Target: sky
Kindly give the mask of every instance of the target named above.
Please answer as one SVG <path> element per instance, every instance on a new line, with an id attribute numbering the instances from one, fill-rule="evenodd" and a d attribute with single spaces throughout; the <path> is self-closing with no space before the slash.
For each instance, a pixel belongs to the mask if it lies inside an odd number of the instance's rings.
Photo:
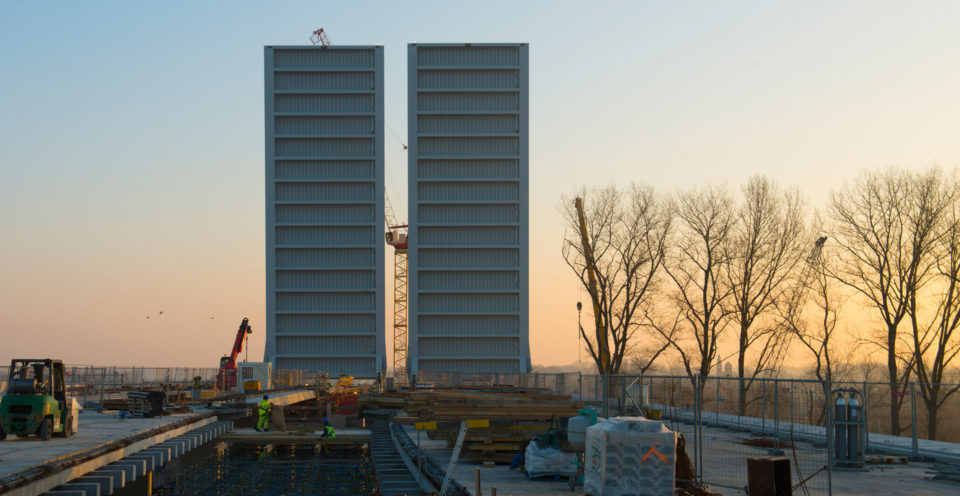
<path id="1" fill-rule="evenodd" d="M 865 169 L 892 166 L 915 168 L 960 165 L 960 35 L 958 2 L 580 1 L 395 1 L 225 2 L 31 1 L 3 0 L 0 9 L 0 364 L 14 357 L 56 357 L 73 364 L 214 367 L 229 349 L 242 316 L 251 320 L 250 360 L 262 360 L 265 333 L 263 45 L 307 44 L 310 32 L 323 26 L 332 43 L 385 45 L 386 182 L 395 210 L 406 210 L 406 44 L 413 42 L 525 42 L 530 44 L 531 351 L 534 364 L 559 365 L 577 361 L 576 300 L 585 298 L 560 254 L 564 231 L 559 210 L 561 200 L 579 188 L 640 182 L 664 192 L 710 183 L 737 186 L 754 174 L 765 174 L 786 186 L 798 186 L 813 207 L 823 206 L 830 192 Z"/>

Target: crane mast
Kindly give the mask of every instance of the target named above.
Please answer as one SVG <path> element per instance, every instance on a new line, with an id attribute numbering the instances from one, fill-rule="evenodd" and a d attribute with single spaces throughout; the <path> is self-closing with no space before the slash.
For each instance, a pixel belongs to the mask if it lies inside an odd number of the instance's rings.
<path id="1" fill-rule="evenodd" d="M 402 386 L 410 385 L 407 370 L 408 324 L 408 225 L 399 223 L 396 219 L 388 194 L 384 188 L 386 230 L 385 237 L 386 242 L 394 248 L 394 343 L 393 364 L 395 385 Z"/>

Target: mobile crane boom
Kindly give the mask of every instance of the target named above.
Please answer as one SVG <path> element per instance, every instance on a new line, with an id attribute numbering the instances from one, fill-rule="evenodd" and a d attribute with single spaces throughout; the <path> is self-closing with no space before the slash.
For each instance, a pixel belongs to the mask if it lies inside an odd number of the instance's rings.
<path id="1" fill-rule="evenodd" d="M 243 347 L 244 340 L 248 334 L 252 334 L 252 328 L 248 323 L 248 318 L 243 318 L 236 335 L 235 341 L 230 353 L 222 357 L 220 363 L 217 385 L 222 388 L 231 388 L 236 386 L 236 360 Z"/>

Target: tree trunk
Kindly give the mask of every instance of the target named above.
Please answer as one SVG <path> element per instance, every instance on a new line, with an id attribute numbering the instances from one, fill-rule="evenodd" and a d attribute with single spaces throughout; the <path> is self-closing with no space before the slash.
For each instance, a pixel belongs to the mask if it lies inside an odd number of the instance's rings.
<path id="1" fill-rule="evenodd" d="M 888 376 L 891 393 L 890 410 L 890 417 L 891 435 L 895 436 L 899 436 L 902 431 L 900 420 L 900 408 L 902 404 L 901 396 L 894 394 L 899 388 L 899 382 L 896 351 L 896 326 L 888 325 L 888 337 L 887 341 L 888 361 Z"/>
<path id="2" fill-rule="evenodd" d="M 937 440 L 937 424 L 938 410 L 937 405 L 939 398 L 939 385 L 933 385 L 928 396 L 924 401 L 927 411 L 927 439 L 932 440 Z"/>
<path id="3" fill-rule="evenodd" d="M 744 366 L 744 354 L 740 352 L 740 356 L 737 360 L 737 371 L 739 374 L 740 379 L 737 383 L 737 415 L 744 415 L 747 407 L 747 383 L 743 380 Z"/>

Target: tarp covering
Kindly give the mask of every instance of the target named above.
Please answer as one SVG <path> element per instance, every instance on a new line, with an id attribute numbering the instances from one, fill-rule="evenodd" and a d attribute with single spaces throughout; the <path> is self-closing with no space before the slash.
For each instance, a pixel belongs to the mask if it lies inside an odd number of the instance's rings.
<path id="1" fill-rule="evenodd" d="M 547 476 L 572 476 L 576 475 L 577 469 L 575 462 L 576 455 L 573 453 L 568 453 L 548 446 L 540 448 L 535 441 L 531 441 L 527 446 L 525 453 L 525 469 L 530 479 Z"/>
<path id="2" fill-rule="evenodd" d="M 586 442 L 584 490 L 586 494 L 596 496 L 670 496 L 674 495 L 676 452 L 676 434 L 665 427 L 662 422 L 649 420 L 642 417 L 617 417 L 604 420 L 587 429 Z"/>

